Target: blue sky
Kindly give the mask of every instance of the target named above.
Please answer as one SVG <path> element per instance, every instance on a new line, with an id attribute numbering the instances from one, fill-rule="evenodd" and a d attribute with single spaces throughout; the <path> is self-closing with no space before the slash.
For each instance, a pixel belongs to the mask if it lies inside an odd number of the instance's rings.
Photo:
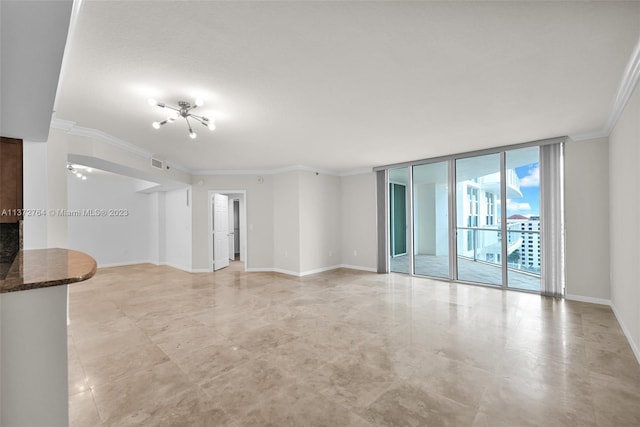
<path id="1" fill-rule="evenodd" d="M 524 197 L 519 199 L 512 199 L 508 201 L 507 210 L 507 216 L 515 214 L 526 215 L 539 215 L 539 162 L 530 164 L 515 168 L 516 173 L 520 179 L 521 191 Z"/>

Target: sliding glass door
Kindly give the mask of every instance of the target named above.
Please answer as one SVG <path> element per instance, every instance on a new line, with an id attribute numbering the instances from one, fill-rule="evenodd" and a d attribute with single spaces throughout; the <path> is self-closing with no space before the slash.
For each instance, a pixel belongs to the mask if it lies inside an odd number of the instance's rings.
<path id="1" fill-rule="evenodd" d="M 389 174 L 389 214 L 390 262 L 390 268 L 392 272 L 406 273 L 410 273 L 408 254 L 409 250 L 408 248 L 409 242 L 408 234 L 409 216 L 409 203 L 407 191 L 409 180 L 409 169 L 406 167 L 391 170 Z"/>
<path id="2" fill-rule="evenodd" d="M 507 258 L 508 270 L 508 287 L 536 291 L 540 291 L 541 254 L 540 223 L 540 178 L 539 147 L 531 147 L 523 149 L 507 151 L 506 157 L 507 181 L 511 180 L 511 187 L 514 192 L 507 200 L 506 209 L 506 221 L 508 254 Z"/>
<path id="3" fill-rule="evenodd" d="M 501 180 L 500 153 L 456 160 L 456 207 L 457 261 L 458 280 L 498 285 L 502 285 L 502 270 L 504 262 L 502 253 L 501 200 Z"/>
<path id="4" fill-rule="evenodd" d="M 463 156 L 453 156 L 444 160 L 412 165 L 387 170 L 389 226 L 388 232 L 390 271 L 539 292 L 554 284 L 552 295 L 562 294 L 563 231 L 562 218 L 562 145 L 557 143 Z M 541 180 L 544 180 L 544 201 L 553 198 L 554 204 L 548 203 L 541 209 Z M 545 240 L 546 233 L 552 233 L 559 238 Z M 558 240 L 557 244 L 545 252 L 545 246 Z M 555 218 L 544 223 L 544 217 Z M 553 271 L 553 277 L 542 272 Z M 546 253 L 555 255 L 545 257 Z"/>
<path id="5" fill-rule="evenodd" d="M 414 225 L 413 229 L 414 241 L 414 274 L 443 278 L 449 278 L 449 219 L 448 162 L 440 162 L 415 166 L 413 168 L 413 213 Z"/>

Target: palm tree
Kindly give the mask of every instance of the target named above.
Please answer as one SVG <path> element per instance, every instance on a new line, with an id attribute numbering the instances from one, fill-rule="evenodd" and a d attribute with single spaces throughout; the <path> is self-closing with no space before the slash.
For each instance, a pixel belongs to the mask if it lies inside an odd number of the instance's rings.
<path id="1" fill-rule="evenodd" d="M 519 249 L 514 250 L 511 254 L 509 254 L 507 258 L 508 262 L 514 264 L 518 264 L 520 257 Z"/>

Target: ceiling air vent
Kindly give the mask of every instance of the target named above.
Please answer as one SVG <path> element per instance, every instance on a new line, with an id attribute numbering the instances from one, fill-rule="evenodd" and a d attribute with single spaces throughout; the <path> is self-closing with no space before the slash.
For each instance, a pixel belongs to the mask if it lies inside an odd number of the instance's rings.
<path id="1" fill-rule="evenodd" d="M 159 169 L 163 169 L 163 161 L 155 158 L 151 158 L 151 166 Z"/>

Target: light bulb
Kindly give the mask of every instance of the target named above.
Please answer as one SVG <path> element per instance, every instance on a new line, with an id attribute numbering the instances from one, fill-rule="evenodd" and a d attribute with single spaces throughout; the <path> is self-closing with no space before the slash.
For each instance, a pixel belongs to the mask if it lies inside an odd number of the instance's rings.
<path id="1" fill-rule="evenodd" d="M 87 177 L 86 176 L 82 176 L 82 180 L 87 180 Z"/>
<path id="2" fill-rule="evenodd" d="M 157 106 L 157 104 L 158 104 L 156 100 L 152 98 L 149 98 L 148 101 L 149 105 L 153 106 Z"/>
<path id="3" fill-rule="evenodd" d="M 91 173 L 93 171 L 92 168 L 87 168 L 87 172 Z"/>
<path id="4" fill-rule="evenodd" d="M 208 129 L 212 131 L 216 129 L 215 123 L 212 121 L 208 123 L 208 126 L 207 124 Z"/>
<path id="5" fill-rule="evenodd" d="M 203 105 L 203 100 L 198 98 L 198 99 L 195 100 L 195 104 L 198 108 L 199 107 Z"/>
<path id="6" fill-rule="evenodd" d="M 190 138 L 192 139 L 196 139 L 197 135 L 192 129 L 189 134 Z"/>
<path id="7" fill-rule="evenodd" d="M 172 113 L 167 119 L 167 120 L 169 123 L 173 123 L 178 117 L 177 113 Z"/>
<path id="8" fill-rule="evenodd" d="M 79 178 L 83 177 L 82 176 L 82 174 L 78 172 L 77 171 L 76 176 Z"/>
<path id="9" fill-rule="evenodd" d="M 160 127 L 160 123 L 158 122 L 154 122 L 153 121 L 152 126 L 155 129 L 159 129 Z"/>

